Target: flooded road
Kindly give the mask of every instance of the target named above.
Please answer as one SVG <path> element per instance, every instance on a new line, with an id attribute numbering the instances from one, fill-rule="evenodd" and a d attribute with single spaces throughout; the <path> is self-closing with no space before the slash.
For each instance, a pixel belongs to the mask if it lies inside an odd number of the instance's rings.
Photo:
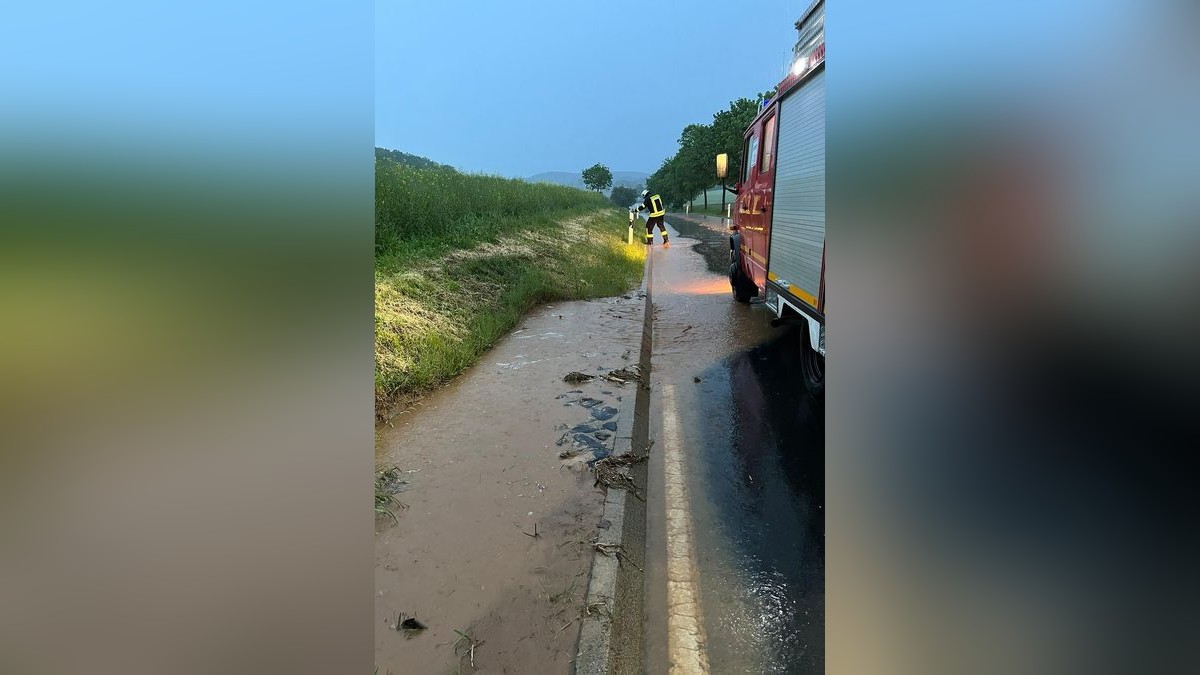
<path id="1" fill-rule="evenodd" d="M 628 498 L 625 543 L 637 552 L 620 567 L 630 583 L 618 590 L 612 614 L 614 672 L 683 673 L 819 673 L 824 668 L 824 409 L 803 388 L 798 358 L 802 337 L 788 328 L 772 329 L 766 308 L 733 302 L 726 278 L 728 239 L 720 219 L 690 222 L 669 217 L 672 248 L 654 247 L 648 263 L 652 326 L 646 337 L 644 294 L 539 307 L 470 370 L 378 433 L 377 461 L 398 471 L 395 518 L 377 518 L 376 559 L 375 656 L 379 672 L 570 672 L 575 664 L 592 552 L 589 543 L 610 523 L 602 519 L 603 497 L 586 463 L 610 452 L 620 420 L 634 420 L 633 442 L 650 442 L 647 462 L 633 467 L 635 480 L 645 479 L 645 497 Z M 650 369 L 649 391 L 592 377 L 639 364 L 639 346 Z M 427 627 L 418 633 L 399 630 L 409 616 Z"/>
<path id="2" fill-rule="evenodd" d="M 631 417 L 637 384 L 618 384 L 596 376 L 635 364 L 643 327 L 644 299 L 637 291 L 622 297 L 544 305 L 525 315 L 519 326 L 456 380 L 425 398 L 421 405 L 397 417 L 377 432 L 377 464 L 396 468 L 394 517 L 377 517 L 375 563 L 375 662 L 379 673 L 568 673 L 574 659 L 592 555 L 590 543 L 600 527 L 604 496 L 586 467 L 588 459 L 609 454 L 620 420 Z M 410 617 L 427 627 L 420 631 L 400 630 L 404 619 Z M 597 378 L 565 383 L 564 376 L 572 373 Z"/>
<path id="3" fill-rule="evenodd" d="M 654 441 L 649 468 L 644 665 L 646 672 L 783 673 L 820 673 L 824 667 L 824 410 L 803 388 L 798 355 L 803 340 L 794 330 L 770 328 L 766 308 L 733 302 L 726 277 L 728 242 L 721 220 L 668 218 L 673 237 L 670 250 L 655 246 L 651 267 L 654 316 L 649 437 Z"/>

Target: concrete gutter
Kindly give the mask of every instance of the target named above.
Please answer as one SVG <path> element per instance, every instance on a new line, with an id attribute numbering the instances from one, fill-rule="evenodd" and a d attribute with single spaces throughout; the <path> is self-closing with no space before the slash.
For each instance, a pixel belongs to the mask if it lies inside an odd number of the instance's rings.
<path id="1" fill-rule="evenodd" d="M 600 675 L 641 672 L 642 604 L 645 537 L 645 507 L 646 465 L 642 463 L 626 469 L 640 495 L 615 487 L 608 487 L 601 522 L 609 525 L 600 529 L 594 554 L 574 669 L 578 675 Z M 636 438 L 640 447 L 645 448 L 648 425 L 650 358 L 652 343 L 652 308 L 651 287 L 653 257 L 648 254 L 641 288 L 645 295 L 643 330 L 639 364 L 643 382 L 639 384 L 632 410 L 623 409 L 619 418 L 613 453 L 617 457 L 632 453 Z M 609 554 L 599 551 L 601 547 L 621 553 Z"/>

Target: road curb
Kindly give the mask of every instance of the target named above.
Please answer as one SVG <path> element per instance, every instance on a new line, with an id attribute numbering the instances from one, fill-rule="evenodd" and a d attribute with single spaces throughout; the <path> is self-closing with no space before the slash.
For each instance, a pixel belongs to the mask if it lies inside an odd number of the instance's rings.
<path id="1" fill-rule="evenodd" d="M 576 675 L 597 675 L 611 673 L 615 667 L 613 655 L 613 612 L 621 592 L 630 590 L 619 586 L 630 576 L 621 569 L 621 555 L 601 553 L 601 548 L 624 552 L 626 527 L 627 501 L 631 496 L 628 490 L 614 487 L 607 487 L 602 522 L 607 522 L 608 526 L 599 530 L 597 546 L 594 552 L 574 668 Z M 649 396 L 649 351 L 651 336 L 652 303 L 651 290 L 652 257 L 648 254 L 641 288 L 645 295 L 642 339 L 639 352 L 643 383 L 639 384 L 634 402 L 619 417 L 613 452 L 617 457 L 632 453 L 636 413 L 644 409 L 643 398 Z M 638 585 L 642 582 L 639 569 Z M 635 557 L 642 558 L 640 550 Z"/>

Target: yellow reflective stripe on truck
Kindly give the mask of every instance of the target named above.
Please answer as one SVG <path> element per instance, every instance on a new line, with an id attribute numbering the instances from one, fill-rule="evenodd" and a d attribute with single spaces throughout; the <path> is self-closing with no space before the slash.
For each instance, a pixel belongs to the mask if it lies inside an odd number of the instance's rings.
<path id="1" fill-rule="evenodd" d="M 778 275 L 773 272 L 768 272 L 768 280 L 778 283 L 789 292 L 812 307 L 817 309 L 818 303 L 817 298 L 796 286 L 784 281 L 781 284 Z"/>

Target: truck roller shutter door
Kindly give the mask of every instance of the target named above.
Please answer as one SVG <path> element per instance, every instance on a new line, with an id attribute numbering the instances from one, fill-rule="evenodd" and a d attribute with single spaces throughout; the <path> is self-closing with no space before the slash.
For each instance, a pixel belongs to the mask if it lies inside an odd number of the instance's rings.
<path id="1" fill-rule="evenodd" d="M 825 130 L 824 67 L 781 102 L 778 126 L 777 160 L 769 257 L 769 278 L 792 292 L 797 297 L 815 307 L 820 290 L 821 268 L 825 236 Z"/>

